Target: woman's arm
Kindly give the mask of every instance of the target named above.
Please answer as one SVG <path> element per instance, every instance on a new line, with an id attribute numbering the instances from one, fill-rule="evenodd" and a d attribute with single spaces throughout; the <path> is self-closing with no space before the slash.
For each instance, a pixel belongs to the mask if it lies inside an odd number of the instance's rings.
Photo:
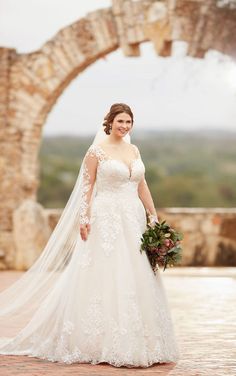
<path id="1" fill-rule="evenodd" d="M 158 221 L 158 219 L 154 203 L 152 197 L 152 196 L 147 183 L 145 177 L 143 177 L 138 186 L 138 194 L 148 214 L 148 216 L 150 223 L 153 223 L 154 221 Z"/>
<path id="2" fill-rule="evenodd" d="M 144 175 L 142 179 L 139 183 L 138 188 L 138 194 L 143 204 L 148 215 L 149 221 L 150 223 L 154 223 L 156 220 L 158 223 L 158 219 L 154 203 L 153 199 L 146 180 Z M 136 152 L 136 157 L 138 157 L 142 160 L 140 152 L 137 146 L 135 145 L 134 144 Z"/>
<path id="3" fill-rule="evenodd" d="M 96 176 L 98 161 L 96 153 L 91 146 L 86 153 L 84 158 L 84 162 L 82 174 L 82 195 L 79 210 L 80 233 L 83 240 L 87 240 L 87 236 L 90 231 L 90 203 L 93 190 L 96 179 Z"/>

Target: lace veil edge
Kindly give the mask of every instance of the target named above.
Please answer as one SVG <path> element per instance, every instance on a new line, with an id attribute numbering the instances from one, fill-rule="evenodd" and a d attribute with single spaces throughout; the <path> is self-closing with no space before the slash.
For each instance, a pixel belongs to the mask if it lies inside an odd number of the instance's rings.
<path id="1" fill-rule="evenodd" d="M 4 346 L 19 335 L 21 330 L 27 325 L 32 333 L 37 326 L 37 323 L 31 320 L 38 308 L 46 302 L 46 298 L 49 297 L 55 286 L 57 281 L 62 278 L 63 272 L 70 260 L 76 247 L 76 253 L 82 249 L 84 242 L 80 237 L 79 226 L 79 218 L 80 214 L 79 209 L 82 198 L 82 191 L 84 164 L 84 158 L 83 160 L 76 181 L 70 196 L 56 226 L 51 234 L 47 243 L 40 255 L 31 267 L 18 279 L 7 288 L 0 292 L 0 350 L 4 351 Z M 92 144 L 100 143 L 107 136 L 101 126 L 97 131 Z M 96 183 L 95 183 L 91 199 L 91 204 L 96 191 Z M 124 137 L 126 142 L 130 143 L 130 136 L 129 134 Z"/>

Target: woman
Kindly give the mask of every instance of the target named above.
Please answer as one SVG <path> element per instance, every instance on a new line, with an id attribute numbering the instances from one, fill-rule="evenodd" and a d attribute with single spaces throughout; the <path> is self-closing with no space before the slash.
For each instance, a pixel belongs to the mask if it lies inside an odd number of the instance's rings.
<path id="1" fill-rule="evenodd" d="M 146 254 L 140 252 L 141 237 L 146 228 L 147 216 L 151 224 L 158 221 L 153 201 L 145 179 L 145 169 L 138 147 L 129 142 L 129 135 L 133 126 L 133 114 L 129 106 L 121 102 L 112 105 L 105 119 L 103 137 L 100 130 L 86 152 L 74 189 L 58 223 L 40 257 L 30 269 L 14 284 L 0 294 L 0 324 L 4 337 L 0 338 L 0 354 L 26 355 L 70 364 L 84 362 L 94 364 L 106 362 L 117 367 L 147 367 L 155 363 L 178 361 L 179 354 L 167 300 L 159 271 L 154 275 Z"/>

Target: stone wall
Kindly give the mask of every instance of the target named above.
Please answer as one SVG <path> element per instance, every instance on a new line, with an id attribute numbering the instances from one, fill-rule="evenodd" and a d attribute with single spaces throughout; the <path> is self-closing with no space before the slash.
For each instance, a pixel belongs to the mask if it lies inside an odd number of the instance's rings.
<path id="1" fill-rule="evenodd" d="M 229 209 L 217 208 L 168 208 L 156 210 L 160 221 L 165 220 L 184 234 L 183 247 L 183 255 L 181 265 L 186 266 L 236 266 L 236 208 Z M 60 210 L 45 209 L 45 213 L 52 230 L 54 228 L 61 214 Z"/>
<path id="2" fill-rule="evenodd" d="M 16 246 L 13 235 L 13 217 L 15 212 L 26 199 L 37 201 L 37 191 L 39 184 L 39 175 L 38 154 L 40 147 L 43 127 L 46 118 L 55 103 L 63 91 L 76 76 L 81 73 L 92 63 L 116 49 L 121 48 L 125 56 L 140 56 L 139 44 L 151 40 L 157 54 L 161 56 L 170 56 L 173 42 L 180 40 L 188 42 L 187 54 L 194 57 L 203 57 L 206 51 L 214 49 L 235 57 L 236 45 L 236 16 L 235 1 L 197 0 L 142 0 L 138 1 L 124 0 L 112 0 L 112 7 L 88 13 L 85 17 L 59 31 L 52 39 L 48 41 L 37 51 L 27 54 L 19 54 L 14 50 L 0 47 L 0 198 L 0 268 L 11 268 L 15 266 L 16 252 Z"/>
<path id="3" fill-rule="evenodd" d="M 189 266 L 236 266 L 236 208 L 227 209 L 221 208 L 170 208 L 162 210 L 158 210 L 159 215 L 162 220 L 166 219 L 175 228 L 177 228 L 184 233 L 183 248 L 183 254 L 182 265 Z"/>
<path id="4" fill-rule="evenodd" d="M 181 266 L 236 266 L 236 208 L 232 209 L 226 209 L 214 208 L 210 209 L 198 208 L 166 208 L 157 211 L 160 221 L 165 220 L 175 228 L 184 233 L 183 248 L 183 252 Z M 34 260 L 38 257 L 56 225 L 62 213 L 62 209 L 45 209 L 39 204 L 27 199 L 22 206 L 14 213 L 14 237 L 16 244 L 15 269 L 28 269 L 32 264 Z"/>

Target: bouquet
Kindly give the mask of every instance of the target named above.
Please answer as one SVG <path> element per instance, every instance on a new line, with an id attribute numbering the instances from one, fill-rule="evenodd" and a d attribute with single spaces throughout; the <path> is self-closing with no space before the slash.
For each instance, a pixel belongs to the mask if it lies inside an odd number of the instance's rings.
<path id="1" fill-rule="evenodd" d="M 145 251 L 147 255 L 154 273 L 161 267 L 163 267 L 163 272 L 169 266 L 173 266 L 177 264 L 181 259 L 181 254 L 182 250 L 180 242 L 183 238 L 183 234 L 175 230 L 168 225 L 165 220 L 160 223 L 156 221 L 153 225 L 147 224 L 147 230 L 142 234 L 141 241 L 141 245 L 140 252 Z"/>

